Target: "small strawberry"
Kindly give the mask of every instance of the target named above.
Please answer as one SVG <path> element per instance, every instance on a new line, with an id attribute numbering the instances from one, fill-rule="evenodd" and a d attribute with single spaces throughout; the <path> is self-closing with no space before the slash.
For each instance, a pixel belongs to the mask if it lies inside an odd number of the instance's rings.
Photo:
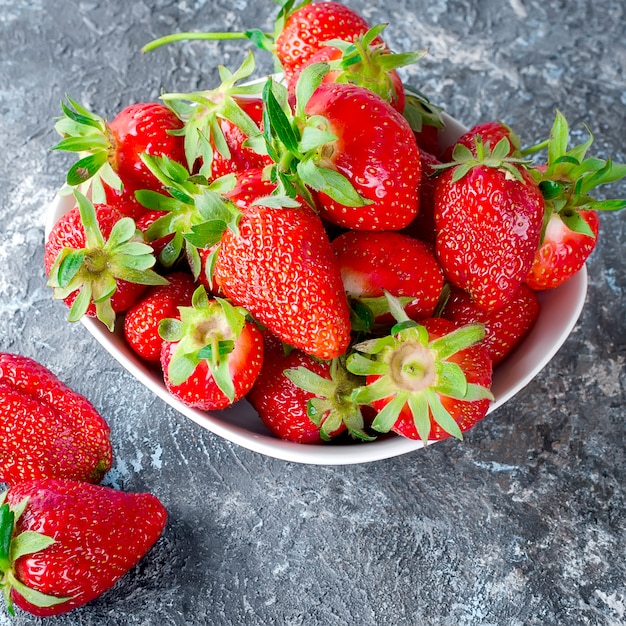
<path id="1" fill-rule="evenodd" d="M 561 112 L 557 112 L 549 140 L 527 150 L 532 152 L 545 147 L 548 151 L 547 163 L 531 171 L 544 196 L 546 208 L 540 244 L 525 282 L 534 289 L 541 290 L 557 287 L 578 272 L 596 246 L 599 232 L 599 210 L 620 210 L 626 207 L 626 200 L 596 200 L 589 194 L 598 186 L 618 181 L 626 176 L 626 165 L 585 156 L 594 139 L 591 134 L 585 143 L 568 149 L 569 129 L 567 121 Z"/>
<path id="2" fill-rule="evenodd" d="M 113 331 L 116 314 L 129 308 L 139 297 L 147 285 L 167 284 L 166 280 L 150 269 L 155 262 L 151 247 L 147 245 L 141 232 L 136 229 L 135 222 L 130 218 L 121 216 L 118 211 L 106 205 L 94 205 L 79 192 L 75 191 L 78 206 L 62 216 L 53 227 L 45 244 L 44 267 L 49 278 L 48 285 L 54 289 L 54 299 L 63 299 L 70 308 L 69 321 L 76 321 L 84 315 L 95 316 Z"/>
<path id="3" fill-rule="evenodd" d="M 163 341 L 159 335 L 158 328 L 161 320 L 178 316 L 178 307 L 190 305 L 196 285 L 190 273 L 186 272 L 175 272 L 167 275 L 168 284 L 149 288 L 139 301 L 126 312 L 124 318 L 124 334 L 127 342 L 130 346 L 142 359 L 151 362 L 159 363 Z"/>
<path id="4" fill-rule="evenodd" d="M 0 353 L 0 481 L 13 485 L 24 480 L 46 478 L 65 478 L 94 483 L 99 483 L 112 464 L 112 451 L 109 426 L 88 400 L 68 387 L 49 370 L 32 359 L 14 354 Z"/>
<path id="5" fill-rule="evenodd" d="M 169 108 L 159 103 L 141 103 L 130 105 L 118 113 L 110 123 L 68 98 L 68 105 L 62 103 L 63 116 L 56 122 L 55 129 L 63 138 L 53 149 L 80 153 L 80 158 L 68 171 L 66 182 L 69 188 L 80 188 L 84 194 L 89 186 L 92 200 L 96 203 L 110 202 L 117 205 L 113 197 L 117 193 L 124 193 L 124 188 L 130 194 L 139 189 L 159 189 L 158 182 L 144 165 L 140 157 L 144 153 L 155 156 L 165 155 L 180 162 L 184 159 L 183 140 L 171 133 L 184 125 Z"/>
<path id="6" fill-rule="evenodd" d="M 249 77 L 255 67 L 253 55 L 249 53 L 239 69 L 233 73 L 221 65 L 219 69 L 222 82 L 217 88 L 188 94 L 170 93 L 163 94 L 161 98 L 172 108 L 184 123 L 183 129 L 172 131 L 175 135 L 184 136 L 186 163 L 189 169 L 211 180 L 232 172 L 265 166 L 271 162 L 267 154 L 258 153 L 245 142 L 261 133 L 263 112 L 262 101 L 257 95 L 263 87 L 262 83 L 237 84 L 242 80 Z"/>
<path id="7" fill-rule="evenodd" d="M 518 159 L 509 156 L 511 146 L 505 137 L 491 151 L 477 138 L 475 153 L 460 143 L 454 151 L 455 162 L 441 166 L 446 167 L 437 178 L 435 193 L 436 252 L 448 280 L 453 284 L 469 292 L 478 307 L 485 310 L 497 310 L 512 298 L 527 275 L 539 243 L 544 213 L 544 202 L 542 194 L 526 168 Z"/>
<path id="8" fill-rule="evenodd" d="M 500 363 L 532 328 L 540 312 L 540 305 L 536 295 L 530 287 L 522 283 L 514 296 L 502 307 L 494 311 L 485 311 L 477 307 L 472 301 L 468 293 L 453 287 L 442 313 L 442 317 L 461 325 L 473 323 L 482 323 L 486 333 L 482 344 L 487 350 L 494 366 Z"/>
<path id="9" fill-rule="evenodd" d="M 264 130 L 268 152 L 276 164 L 272 175 L 286 187 L 288 194 L 298 193 L 314 206 L 319 206 L 320 215 L 333 224 L 357 230 L 397 230 L 407 225 L 417 214 L 417 191 L 421 177 L 421 163 L 415 138 L 405 118 L 388 103 L 374 93 L 359 86 L 341 83 L 319 84 L 328 68 L 324 63 L 306 66 L 296 86 L 296 103 L 294 116 L 284 104 L 287 97 L 278 84 L 268 81 L 264 93 L 266 112 Z"/>
<path id="10" fill-rule="evenodd" d="M 347 430 L 354 437 L 364 440 L 372 439 L 364 430 L 364 422 L 359 405 L 350 400 L 350 394 L 359 384 L 359 379 L 348 372 L 340 359 L 320 361 L 298 350 L 285 351 L 281 341 L 266 332 L 264 365 L 253 387 L 246 397 L 266 425 L 274 434 L 283 439 L 301 443 L 320 443 L 331 440 Z"/>
<path id="11" fill-rule="evenodd" d="M 60 615 L 94 600 L 114 585 L 123 575 L 140 561 L 161 535 L 166 523 L 166 511 L 158 499 L 149 493 L 123 493 L 107 487 L 70 480 L 50 479 L 25 481 L 11 487 L 0 497 L 0 565 L 1 583 L 9 612 L 14 615 L 13 604 L 36 616 Z"/>
<path id="12" fill-rule="evenodd" d="M 501 122 L 497 121 L 488 121 L 475 125 L 461 136 L 455 143 L 447 148 L 441 157 L 442 162 L 448 162 L 453 160 L 453 153 L 456 146 L 460 145 L 464 146 L 468 149 L 476 156 L 476 137 L 487 148 L 493 150 L 498 143 L 503 139 L 507 139 L 509 146 L 508 157 L 517 157 L 521 156 L 520 140 L 516 133 L 508 126 Z"/>
<path id="13" fill-rule="evenodd" d="M 377 324 L 392 321 L 385 292 L 400 298 L 409 317 L 416 320 L 429 317 L 433 314 L 440 298 L 444 282 L 443 273 L 432 248 L 427 244 L 403 234 L 391 231 L 386 232 L 348 231 L 334 239 L 332 243 L 340 270 L 345 290 L 350 298 L 357 300 L 371 311 Z"/>
<path id="14" fill-rule="evenodd" d="M 333 250 L 320 218 L 302 201 L 270 195 L 277 186 L 263 179 L 262 171 L 256 170 L 239 177 L 237 187 L 225 195 L 241 212 L 241 218 L 236 228 L 227 228 L 221 237 L 215 261 L 214 277 L 216 283 L 227 297 L 250 312 L 258 321 L 287 343 L 321 359 L 329 359 L 342 355 L 350 343 L 350 326 L 348 305 Z"/>
<path id="15" fill-rule="evenodd" d="M 490 391 L 492 370 L 491 361 L 485 349 L 479 344 L 485 333 L 480 325 L 458 326 L 452 322 L 439 318 L 430 318 L 419 324 L 409 319 L 403 311 L 398 301 L 390 296 L 390 304 L 398 323 L 387 336 L 368 340 L 356 345 L 347 362 L 348 370 L 357 375 L 366 377 L 366 384 L 352 392 L 352 398 L 356 403 L 372 405 L 378 412 L 371 428 L 380 432 L 392 431 L 411 439 L 421 439 L 425 444 L 430 440 L 439 440 L 451 435 L 461 439 L 463 433 L 485 416 L 493 396 Z"/>
<path id="16" fill-rule="evenodd" d="M 193 294 L 192 307 L 180 307 L 178 317 L 165 319 L 159 324 L 159 332 L 164 341 L 161 353 L 161 363 L 165 384 L 169 392 L 189 406 L 209 411 L 226 408 L 244 396 L 254 383 L 263 363 L 263 339 L 260 331 L 254 323 L 246 319 L 246 311 L 239 307 L 232 306 L 227 300 L 219 298 L 209 299 L 204 288 L 200 286 Z"/>

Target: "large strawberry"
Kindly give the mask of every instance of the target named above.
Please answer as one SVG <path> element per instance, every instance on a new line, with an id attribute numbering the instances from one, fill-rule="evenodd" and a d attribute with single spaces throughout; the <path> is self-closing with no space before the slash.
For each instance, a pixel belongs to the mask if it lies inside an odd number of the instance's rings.
<path id="1" fill-rule="evenodd" d="M 242 211 L 238 227 L 226 229 L 221 238 L 214 271 L 216 283 L 227 297 L 246 309 L 261 323 L 287 343 L 319 358 L 329 359 L 342 355 L 348 347 L 350 339 L 349 310 L 340 274 L 330 242 L 320 219 L 311 208 L 301 201 L 271 196 L 276 186 L 263 178 L 262 171 L 256 170 L 241 176 L 235 189 L 225 195 Z"/>
<path id="2" fill-rule="evenodd" d="M 539 243 L 544 213 L 544 201 L 541 192 L 525 166 L 509 155 L 510 145 L 505 137 L 491 151 L 477 137 L 474 152 L 460 143 L 455 150 L 453 162 L 437 177 L 435 195 L 436 252 L 447 279 L 453 284 L 469 292 L 478 307 L 487 310 L 496 310 L 510 300 L 526 277 L 530 268 Z"/>
<path id="3" fill-rule="evenodd" d="M 158 332 L 159 323 L 164 319 L 176 317 L 181 306 L 189 306 L 196 286 L 191 273 L 179 271 L 167 275 L 168 285 L 153 286 L 124 314 L 124 333 L 126 340 L 135 353 L 145 360 L 150 362 L 159 363 L 163 341 Z"/>
<path id="4" fill-rule="evenodd" d="M 504 359 L 529 331 L 533 326 L 539 314 L 540 306 L 537 296 L 526 284 L 522 283 L 514 296 L 502 307 L 494 311 L 485 311 L 476 306 L 467 292 L 453 287 L 442 312 L 442 316 L 460 325 L 475 323 L 483 324 L 485 331 L 483 345 L 487 350 L 494 366 Z"/>
<path id="5" fill-rule="evenodd" d="M 240 307 L 235 307 L 224 299 L 209 299 L 203 286 L 199 286 L 194 293 L 191 306 L 179 307 L 179 316 L 162 320 L 159 325 L 159 333 L 164 340 L 161 351 L 161 363 L 165 384 L 170 393 L 189 406 L 205 410 L 219 410 L 231 405 L 245 395 L 255 382 L 263 362 L 263 338 L 255 323 L 247 319 L 247 312 Z"/>
<path id="6" fill-rule="evenodd" d="M 278 85 L 268 80 L 264 94 L 266 113 L 264 129 L 268 152 L 276 164 L 273 175 L 288 187 L 292 185 L 303 197 L 312 192 L 322 217 L 334 224 L 358 230 L 397 230 L 407 225 L 418 212 L 417 191 L 421 177 L 421 163 L 415 137 L 406 119 L 378 95 L 362 87 L 345 83 L 319 84 L 329 67 L 324 64 L 315 64 L 305 67 L 296 86 L 296 103 L 294 116 L 284 104 L 286 96 Z"/>
<path id="7" fill-rule="evenodd" d="M 557 112 L 549 140 L 528 150 L 533 151 L 543 148 L 548 150 L 547 162 L 532 171 L 545 198 L 546 209 L 540 247 L 537 251 L 525 283 L 534 289 L 541 290 L 556 287 L 570 278 L 580 270 L 596 246 L 599 230 L 599 210 L 620 210 L 626 207 L 626 200 L 597 200 L 589 194 L 598 186 L 614 182 L 626 177 L 626 165 L 587 156 L 587 152 L 593 141 L 592 135 L 581 145 L 569 148 L 569 129 L 567 121 L 561 112 Z"/>
<path id="8" fill-rule="evenodd" d="M 257 412 L 268 429 L 280 438 L 301 443 L 320 443 L 331 440 L 347 430 L 353 437 L 364 440 L 373 439 L 365 431 L 361 407 L 350 399 L 350 393 L 360 384 L 360 379 L 346 371 L 342 359 L 337 358 L 330 361 L 320 361 L 299 350 L 286 350 L 280 340 L 269 333 L 265 333 L 265 354 L 263 366 L 254 386 L 247 395 L 247 399 Z"/>
<path id="9" fill-rule="evenodd" d="M 403 234 L 391 231 L 385 232 L 347 231 L 332 241 L 346 292 L 352 299 L 356 299 L 373 313 L 375 322 L 391 321 L 385 292 L 400 298 L 409 317 L 416 319 L 430 317 L 434 312 L 442 292 L 444 281 L 443 272 L 435 256 L 433 248 L 427 244 Z"/>
<path id="10" fill-rule="evenodd" d="M 160 536 L 166 524 L 166 510 L 158 499 L 149 493 L 125 493 L 102 486 L 69 480 L 49 479 L 25 481 L 13 486 L 2 495 L 0 505 L 0 562 L 1 584 L 10 612 L 14 613 L 13 604 L 36 616 L 59 615 L 92 601 L 113 586 L 116 581 L 139 562 Z"/>
<path id="11" fill-rule="evenodd" d="M 44 268 L 49 277 L 48 285 L 54 289 L 54 298 L 63 300 L 70 306 L 69 321 L 76 321 L 84 315 L 96 316 L 112 331 L 117 313 L 125 310 L 135 303 L 147 285 L 167 284 L 166 280 L 151 269 L 155 262 L 151 247 L 146 244 L 143 236 L 131 218 L 122 216 L 118 211 L 107 205 L 94 205 L 79 192 L 75 191 L 78 206 L 61 216 L 51 231 L 45 245 Z"/>
<path id="12" fill-rule="evenodd" d="M 184 161 L 183 139 L 171 133 L 183 125 L 173 112 L 163 104 L 149 102 L 130 105 L 119 112 L 110 122 L 86 109 L 70 98 L 67 105 L 62 103 L 63 115 L 55 125 L 55 129 L 63 138 L 54 149 L 80 153 L 80 157 L 68 171 L 66 182 L 69 187 L 80 187 L 83 192 L 90 186 L 92 200 L 97 203 L 109 202 L 116 205 L 115 195 L 126 191 L 124 203 L 132 202 L 132 194 L 139 189 L 159 189 L 159 183 L 145 166 L 140 157 L 144 153 L 155 156 L 165 155 L 177 161 Z M 139 217 L 136 212 L 131 217 Z"/>
<path id="13" fill-rule="evenodd" d="M 366 340 L 354 346 L 354 351 L 347 360 L 347 369 L 357 375 L 366 376 L 366 384 L 352 392 L 352 400 L 362 404 L 370 404 L 378 411 L 371 427 L 380 432 L 392 431 L 411 439 L 421 439 L 424 443 L 452 436 L 462 439 L 462 432 L 468 429 L 485 416 L 493 396 L 490 391 L 492 367 L 488 353 L 480 344 L 485 332 L 480 324 L 460 326 L 441 318 L 430 318 L 419 324 L 410 320 L 402 310 L 398 301 L 389 297 L 398 323 L 388 336 Z"/>
<path id="14" fill-rule="evenodd" d="M 112 451 L 109 426 L 89 401 L 62 382 L 47 368 L 30 358 L 16 354 L 0 353 L 0 481 L 13 485 L 24 480 L 40 478 L 67 478 L 98 483 L 112 465 Z"/>

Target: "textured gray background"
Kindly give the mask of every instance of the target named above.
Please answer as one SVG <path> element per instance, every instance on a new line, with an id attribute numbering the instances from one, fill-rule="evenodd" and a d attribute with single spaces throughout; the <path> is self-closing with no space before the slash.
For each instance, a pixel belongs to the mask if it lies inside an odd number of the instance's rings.
<path id="1" fill-rule="evenodd" d="M 57 139 L 51 127 L 65 93 L 109 118 L 128 103 L 157 98 L 161 89 L 181 91 L 216 85 L 216 63 L 235 69 L 245 50 L 234 43 L 187 43 L 142 56 L 138 48 L 154 37 L 178 30 L 229 30 L 258 26 L 269 29 L 276 6 L 266 0 L 134 0 L 0 0 L 0 349 L 35 357 L 94 403 L 111 424 L 116 461 L 105 483 L 130 491 L 150 490 L 161 498 L 170 513 L 165 535 L 147 557 L 108 593 L 89 606 L 46 623 L 64 625 L 370 625 L 439 624 L 447 626 L 626 625 L 624 498 L 624 392 L 626 268 L 622 256 L 626 214 L 605 215 L 600 243 L 589 264 L 590 288 L 581 321 L 554 360 L 525 390 L 473 430 L 462 444 L 452 441 L 387 461 L 349 467 L 309 467 L 274 460 L 232 445 L 201 429 L 154 397 L 112 360 L 81 326 L 66 323 L 66 308 L 52 301 L 42 270 L 43 230 L 46 207 L 62 180 L 71 157 L 48 152 Z M 595 153 L 626 163 L 626 18 L 622 0 L 394 0 L 348 1 L 372 23 L 391 22 L 385 36 L 395 50 L 429 48 L 429 55 L 410 71 L 411 81 L 465 124 L 501 117 L 530 143 L 547 135 L 557 106 L 563 111 L 580 139 L 584 120 L 596 135 Z M 1 615 L 0 624 L 43 624 L 21 612 L 13 621 Z M 606 191 L 614 197 L 626 196 L 623 182 Z M 257 54 L 261 70 L 271 71 L 270 57 Z"/>

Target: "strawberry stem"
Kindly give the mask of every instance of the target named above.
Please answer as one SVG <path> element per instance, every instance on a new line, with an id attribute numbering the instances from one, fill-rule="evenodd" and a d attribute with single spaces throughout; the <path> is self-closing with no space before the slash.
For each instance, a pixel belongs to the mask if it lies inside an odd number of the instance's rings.
<path id="1" fill-rule="evenodd" d="M 244 39 L 250 39 L 251 35 L 250 31 L 235 31 L 231 32 L 182 32 L 170 34 L 156 39 L 149 42 L 140 49 L 144 53 L 152 51 L 162 46 L 182 41 L 200 40 L 209 41 L 239 40 Z M 268 37 L 272 37 L 272 34 L 262 33 Z"/>

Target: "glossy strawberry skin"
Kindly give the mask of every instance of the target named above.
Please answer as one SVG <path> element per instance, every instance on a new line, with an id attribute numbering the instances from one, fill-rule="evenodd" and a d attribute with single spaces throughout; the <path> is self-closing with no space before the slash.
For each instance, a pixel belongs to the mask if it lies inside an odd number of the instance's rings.
<path id="1" fill-rule="evenodd" d="M 79 250 L 86 247 L 86 239 L 84 229 L 78 209 L 75 207 L 59 219 L 52 229 L 45 244 L 44 257 L 44 269 L 48 275 L 58 255 L 64 247 Z M 122 312 L 134 304 L 145 290 L 145 286 L 118 279 L 116 290 L 111 297 L 111 306 L 115 312 Z M 95 205 L 97 222 L 104 238 L 108 238 L 115 223 L 124 217 L 117 209 L 104 204 Z M 74 292 L 64 299 L 67 306 L 71 306 L 78 293 Z M 96 316 L 96 310 L 92 301 L 86 313 L 90 317 Z"/>
<path id="2" fill-rule="evenodd" d="M 347 231 L 332 241 L 346 291 L 351 296 L 357 298 L 371 298 L 384 297 L 385 290 L 394 296 L 409 296 L 415 299 L 404 306 L 406 314 L 412 319 L 418 320 L 432 315 L 439 300 L 444 283 L 443 272 L 434 254 L 434 250 L 427 244 L 403 234 L 391 231 L 383 232 Z M 376 320 L 380 322 L 384 319 L 394 320 L 389 316 Z"/>
<path id="3" fill-rule="evenodd" d="M 578 212 L 589 226 L 595 237 L 573 231 L 568 228 L 558 214 L 551 215 L 546 228 L 542 243 L 536 253 L 528 275 L 524 281 L 534 290 L 543 290 L 557 287 L 577 273 L 583 266 L 595 247 L 598 239 L 600 223 L 597 211 L 591 210 L 582 210 Z"/>
<path id="4" fill-rule="evenodd" d="M 474 322 L 482 323 L 485 328 L 485 337 L 482 344 L 487 350 L 494 366 L 500 363 L 513 349 L 532 328 L 540 312 L 540 304 L 534 291 L 522 282 L 517 293 L 503 307 L 492 312 L 487 312 L 476 307 L 468 293 L 454 287 L 442 313 L 443 317 L 461 325 Z"/>
<path id="5" fill-rule="evenodd" d="M 421 161 L 414 134 L 404 117 L 387 102 L 375 94 L 359 86 L 338 83 L 328 85 L 323 84 L 314 93 L 304 108 L 308 116 L 320 115 L 328 121 L 330 130 L 338 139 L 324 147 L 319 164 L 336 170 L 348 178 L 354 187 L 370 204 L 358 207 L 345 207 L 322 192 L 317 193 L 321 216 L 337 225 L 357 230 L 398 230 L 408 225 L 418 213 L 417 192 L 421 178 Z"/>
<path id="6" fill-rule="evenodd" d="M 159 363 L 163 341 L 158 333 L 158 325 L 161 320 L 178 316 L 178 306 L 189 306 L 195 286 L 194 280 L 190 273 L 184 272 L 176 272 L 166 276 L 169 281 L 169 285 L 151 287 L 136 304 L 127 311 L 124 318 L 124 332 L 126 340 L 135 353 L 148 362 Z"/>
<path id="7" fill-rule="evenodd" d="M 71 596 L 70 600 L 48 608 L 34 606 L 12 589 L 11 596 L 14 604 L 36 616 L 50 616 L 64 613 L 90 602 L 112 587 L 116 581 L 141 560 L 161 535 L 166 523 L 166 510 L 156 497 L 147 493 L 125 493 L 102 486 L 67 480 L 50 479 L 21 482 L 8 490 L 6 500 L 13 508 L 25 498 L 29 498 L 27 507 L 16 523 L 16 532 L 33 531 L 55 538 L 55 543 L 41 551 L 20 557 L 15 563 L 16 576 L 24 584 L 46 594 L 61 597 Z"/>
<path id="8" fill-rule="evenodd" d="M 460 351 L 448 358 L 462 369 L 468 383 L 476 384 L 487 388 L 491 387 L 492 373 L 492 364 L 487 352 L 480 344 Z M 484 400 L 470 402 L 439 395 L 441 402 L 460 427 L 462 432 L 467 431 L 486 415 L 490 401 Z M 400 416 L 392 428 L 393 432 L 405 437 L 416 440 L 420 439 L 410 409 L 406 405 L 401 412 Z M 449 333 L 459 325 L 442 318 L 430 318 L 421 322 L 429 331 L 429 336 L 433 339 Z M 431 417 L 431 427 L 429 437 L 431 441 L 440 440 L 451 436 Z M 373 404 L 374 408 L 378 411 L 382 410 L 390 399 L 386 398 Z M 376 380 L 376 376 L 368 376 L 366 384 L 371 384 Z"/>
<path id="9" fill-rule="evenodd" d="M 185 163 L 184 145 L 181 137 L 172 135 L 169 131 L 181 129 L 183 124 L 171 110 L 162 104 L 149 102 L 129 105 L 118 113 L 108 126 L 112 141 L 111 164 L 120 177 L 124 185 L 132 189 L 160 189 L 161 185 L 141 160 L 140 155 L 146 153 L 152 156 L 164 155 L 180 163 Z"/>
<path id="10" fill-rule="evenodd" d="M 241 177 L 238 186 L 229 196 L 243 211 L 238 235 L 229 229 L 223 234 L 215 267 L 215 281 L 224 294 L 236 304 L 245 308 L 261 323 L 287 343 L 319 358 L 330 359 L 344 353 L 350 342 L 350 328 L 349 311 L 341 277 L 330 242 L 319 217 L 303 202 L 299 208 L 268 208 L 261 205 L 252 205 L 253 200 L 266 195 L 273 187 L 261 179 L 261 172 L 257 170 Z"/>
<path id="11" fill-rule="evenodd" d="M 112 451 L 109 426 L 88 400 L 68 387 L 49 370 L 31 358 L 14 354 L 0 353 L 0 481 L 12 485 L 24 480 L 46 478 L 68 478 L 93 483 L 99 483 L 112 464 Z"/>
<path id="12" fill-rule="evenodd" d="M 322 47 L 324 42 L 333 39 L 340 39 L 346 41 L 353 41 L 356 37 L 365 33 L 369 28 L 367 21 L 353 10 L 339 2 L 313 2 L 293 12 L 287 19 L 281 32 L 275 40 L 275 53 L 288 77 L 302 66 L 316 51 Z"/>
<path id="13" fill-rule="evenodd" d="M 510 156 L 514 153 L 519 143 L 519 141 L 512 129 L 498 121 L 486 121 L 478 124 L 474 126 L 465 133 L 452 145 L 445 150 L 440 160 L 445 163 L 452 160 L 452 154 L 456 145 L 463 145 L 475 153 L 475 143 L 477 135 L 485 145 L 493 149 L 500 140 L 505 138 L 509 141 L 510 147 Z"/>
<path id="14" fill-rule="evenodd" d="M 224 409 L 240 399 L 249 391 L 257 377 L 263 362 L 263 338 L 257 326 L 252 322 L 247 322 L 235 343 L 233 350 L 228 355 L 228 367 L 234 387 L 234 398 L 230 400 L 218 386 L 205 359 L 201 361 L 187 380 L 180 384 L 173 384 L 167 374 L 168 368 L 177 345 L 175 342 L 163 342 L 160 359 L 166 387 L 171 394 L 181 400 L 185 405 L 202 410 L 210 411 Z"/>
<path id="15" fill-rule="evenodd" d="M 298 367 L 304 367 L 325 378 L 330 378 L 329 372 L 330 366 L 328 362 L 321 362 L 298 350 L 293 350 L 285 354 L 281 341 L 265 332 L 265 351 L 264 364 L 255 384 L 246 397 L 268 429 L 279 438 L 294 442 L 310 444 L 321 444 L 320 428 L 309 417 L 307 411 L 307 402 L 315 395 L 298 387 L 283 374 L 285 370 Z M 345 429 L 344 425 L 333 434 L 337 435 Z"/>
<path id="16" fill-rule="evenodd" d="M 478 307 L 485 310 L 495 310 L 503 306 L 514 294 L 527 275 L 539 244 L 545 204 L 540 191 L 526 170 L 519 168 L 523 181 L 518 181 L 510 173 L 483 165 L 476 165 L 458 181 L 452 181 L 453 169 L 444 171 L 437 179 L 435 193 L 436 252 L 448 280 L 453 284 L 469 292 Z"/>

